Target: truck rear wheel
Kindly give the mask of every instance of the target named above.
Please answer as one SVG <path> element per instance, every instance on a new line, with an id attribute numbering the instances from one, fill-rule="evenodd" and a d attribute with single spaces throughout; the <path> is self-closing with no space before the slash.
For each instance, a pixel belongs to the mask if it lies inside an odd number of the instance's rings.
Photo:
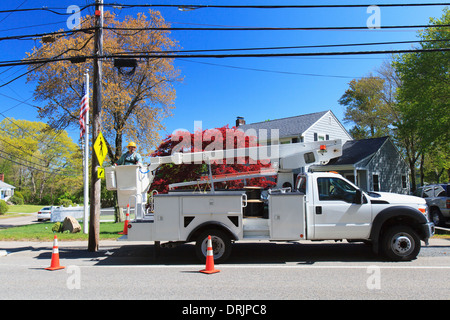
<path id="1" fill-rule="evenodd" d="M 421 246 L 420 240 L 417 234 L 414 230 L 407 226 L 395 226 L 388 229 L 384 234 L 381 239 L 380 247 L 385 256 L 391 260 L 396 261 L 408 261 L 412 260 L 416 258 L 420 250 Z"/>
<path id="2" fill-rule="evenodd" d="M 206 260 L 207 248 L 208 236 L 211 236 L 212 245 L 213 249 L 214 263 L 221 263 L 227 260 L 231 253 L 231 246 L 232 246 L 230 237 L 224 232 L 220 230 L 208 230 L 201 233 L 197 238 L 195 247 L 196 249 L 196 254 L 199 260 L 204 263 Z"/>

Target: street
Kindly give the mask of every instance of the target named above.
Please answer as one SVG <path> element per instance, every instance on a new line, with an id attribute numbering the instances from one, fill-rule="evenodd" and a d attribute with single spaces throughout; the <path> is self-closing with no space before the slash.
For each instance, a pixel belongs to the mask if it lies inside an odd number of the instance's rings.
<path id="1" fill-rule="evenodd" d="M 372 254 L 370 247 L 363 244 L 324 242 L 295 242 L 291 243 L 277 242 L 239 242 L 234 244 L 232 255 L 227 263 L 214 266 L 221 271 L 210 276 L 197 272 L 205 267 L 196 260 L 193 245 L 187 244 L 174 248 L 162 248 L 156 257 L 153 245 L 141 243 L 129 243 L 114 241 L 104 241 L 100 243 L 100 249 L 97 253 L 87 252 L 87 242 L 59 241 L 60 264 L 66 269 L 55 271 L 44 270 L 50 265 L 52 253 L 52 242 L 0 242 L 0 274 L 0 299 L 57 299 L 194 300 L 277 300 L 316 299 L 427 299 L 450 300 L 450 239 L 432 239 L 428 247 L 423 246 L 418 258 L 410 262 L 386 262 Z"/>

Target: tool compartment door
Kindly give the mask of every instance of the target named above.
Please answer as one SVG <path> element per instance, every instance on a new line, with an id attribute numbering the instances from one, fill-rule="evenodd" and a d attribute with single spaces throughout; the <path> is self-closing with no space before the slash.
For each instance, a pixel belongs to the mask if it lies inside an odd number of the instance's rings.
<path id="1" fill-rule="evenodd" d="M 305 208 L 304 195 L 299 193 L 287 193 L 283 194 L 272 194 L 269 198 L 269 217 L 271 221 L 271 232 L 270 236 L 271 240 L 298 240 L 306 238 L 305 231 Z"/>
<path id="2" fill-rule="evenodd" d="M 155 195 L 155 204 L 154 223 L 153 227 L 154 235 L 154 240 L 161 241 L 176 241 L 180 240 L 180 197 L 164 194 L 162 195 Z"/>

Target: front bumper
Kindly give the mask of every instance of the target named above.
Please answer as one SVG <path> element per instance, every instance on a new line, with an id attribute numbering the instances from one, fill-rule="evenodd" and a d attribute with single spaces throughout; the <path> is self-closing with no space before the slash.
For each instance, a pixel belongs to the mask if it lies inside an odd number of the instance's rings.
<path id="1" fill-rule="evenodd" d="M 429 238 L 433 236 L 435 232 L 435 227 L 433 223 L 431 222 L 429 222 L 422 225 L 423 229 L 423 235 L 424 235 L 422 240 L 424 241 L 427 246 Z"/>

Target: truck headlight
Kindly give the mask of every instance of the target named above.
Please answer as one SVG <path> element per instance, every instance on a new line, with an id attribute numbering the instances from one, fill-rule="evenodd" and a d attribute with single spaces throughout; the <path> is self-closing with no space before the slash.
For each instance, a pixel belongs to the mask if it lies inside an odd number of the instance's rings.
<path id="1" fill-rule="evenodd" d="M 429 218 L 428 206 L 426 205 L 424 206 L 419 206 L 418 210 L 423 214 L 424 214 L 428 221 L 430 221 Z"/>

